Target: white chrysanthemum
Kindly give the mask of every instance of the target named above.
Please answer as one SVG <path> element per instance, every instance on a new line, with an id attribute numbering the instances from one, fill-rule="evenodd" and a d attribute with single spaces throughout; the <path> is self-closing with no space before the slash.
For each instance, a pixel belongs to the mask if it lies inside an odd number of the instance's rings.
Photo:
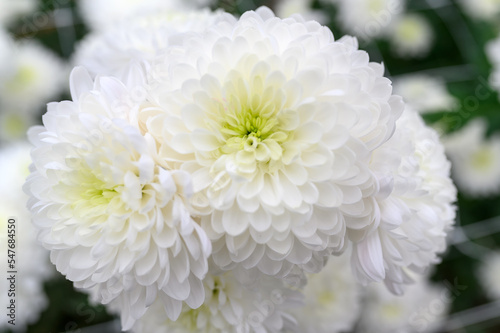
<path id="1" fill-rule="evenodd" d="M 492 21 L 499 18 L 500 12 L 500 0 L 462 0 L 459 2 L 463 8 L 463 11 L 465 14 L 477 19 L 488 20 Z"/>
<path id="2" fill-rule="evenodd" d="M 152 60 L 168 46 L 168 37 L 181 32 L 194 31 L 200 32 L 217 20 L 222 16 L 231 15 L 220 11 L 212 13 L 209 9 L 197 11 L 162 11 L 147 15 L 138 16 L 124 22 L 120 22 L 109 27 L 103 31 L 97 31 L 87 35 L 77 48 L 74 57 L 73 63 L 84 66 L 94 75 L 105 75 L 123 77 L 132 63 L 139 63 Z"/>
<path id="3" fill-rule="evenodd" d="M 302 298 L 300 293 L 285 286 L 283 280 L 268 277 L 256 272 L 245 271 L 233 272 L 228 272 L 208 275 L 204 281 L 205 293 L 205 302 L 199 309 L 191 309 L 184 306 L 178 320 L 174 322 L 166 318 L 164 309 L 160 302 L 156 301 L 132 330 L 136 333 L 162 332 L 177 333 L 224 333 L 228 332 L 251 333 L 283 332 L 283 330 L 295 331 L 296 325 L 295 319 L 286 312 L 302 304 Z"/>
<path id="4" fill-rule="evenodd" d="M 489 42 L 486 46 L 485 50 L 490 62 L 494 66 L 491 75 L 490 73 L 489 81 L 492 87 L 498 91 L 500 91 L 500 36 L 494 40 Z"/>
<path id="5" fill-rule="evenodd" d="M 135 320 L 142 315 L 158 294 L 171 307 L 168 316 L 174 320 L 178 315 L 183 301 L 193 308 L 201 306 L 204 296 L 202 281 L 208 269 L 207 259 L 211 250 L 211 244 L 203 230 L 190 216 L 186 202 L 191 192 L 191 177 L 182 171 L 170 171 L 157 164 L 154 143 L 149 135 L 144 136 L 129 121 L 138 110 L 132 105 L 125 110 L 126 105 L 117 102 L 127 99 L 128 89 L 115 78 L 102 77 L 94 82 L 82 68 L 73 71 L 70 83 L 73 101 L 49 104 L 48 111 L 43 118 L 45 127 L 35 127 L 30 130 L 29 137 L 34 145 L 32 173 L 25 186 L 31 197 L 29 203 L 34 223 L 40 230 L 39 238 L 47 249 L 51 249 L 51 260 L 61 272 L 79 288 L 96 288 L 99 301 L 106 303 L 116 298 L 123 310 L 122 321 L 124 329 L 130 328 Z"/>
<path id="6" fill-rule="evenodd" d="M 202 215 L 202 226 L 214 243 L 214 260 L 221 268 L 230 269 L 239 263 L 248 269 L 255 266 L 268 275 L 283 275 L 297 265 L 315 273 L 323 267 L 322 253 L 343 251 L 346 229 L 356 231 L 356 237 L 362 237 L 370 229 L 378 211 L 372 196 L 376 190 L 376 182 L 368 169 L 369 152 L 385 142 L 393 132 L 395 122 L 403 107 L 401 98 L 393 96 L 390 81 L 383 77 L 383 65 L 370 63 L 366 52 L 358 50 L 356 40 L 348 37 L 335 42 L 330 30 L 313 21 L 305 21 L 299 16 L 282 20 L 278 18 L 267 8 L 261 8 L 255 12 L 247 12 L 238 20 L 222 21 L 201 34 L 191 33 L 185 38 L 178 38 L 163 61 L 154 65 L 150 72 L 167 74 L 159 81 L 151 81 L 150 106 L 142 109 L 139 115 L 140 126 L 157 140 L 160 158 L 171 166 L 192 173 L 195 194 L 193 201 Z"/>
<path id="7" fill-rule="evenodd" d="M 35 123 L 44 105 L 61 90 L 66 71 L 62 61 L 50 51 L 35 42 L 27 41 L 13 45 L 8 50 L 9 62 L 0 64 L 0 82 L 0 102 L 2 109 L 0 139 L 5 140 L 17 139 L 24 136 L 27 129 Z"/>
<path id="8" fill-rule="evenodd" d="M 418 278 L 416 284 L 408 287 L 404 296 L 398 296 L 390 293 L 382 284 L 378 283 L 372 284 L 366 288 L 366 294 L 363 303 L 363 309 L 358 328 L 360 332 L 381 333 L 398 333 L 402 332 L 413 333 L 429 333 L 438 331 L 439 328 L 448 312 L 452 299 L 449 293 L 445 288 L 432 285 L 424 278 Z"/>
<path id="9" fill-rule="evenodd" d="M 0 28 L 8 25 L 13 22 L 21 16 L 29 13 L 35 10 L 37 6 L 37 0 L 0 0 Z"/>
<path id="10" fill-rule="evenodd" d="M 350 33 L 363 40 L 367 40 L 378 37 L 389 31 L 392 26 L 392 22 L 394 22 L 404 10 L 405 0 L 323 0 L 326 2 L 332 2 L 337 4 L 338 8 L 338 19 L 349 34 Z"/>
<path id="11" fill-rule="evenodd" d="M 387 143 L 374 152 L 371 162 L 371 168 L 377 176 L 380 186 L 377 200 L 380 210 L 380 224 L 374 232 L 354 246 L 353 265 L 355 274 L 360 281 L 365 284 L 371 281 L 383 281 L 393 293 L 402 293 L 403 285 L 412 282 L 407 272 L 411 270 L 421 273 L 431 264 L 439 262 L 438 254 L 446 249 L 446 235 L 454 222 L 455 210 L 453 203 L 456 199 L 456 190 L 450 178 L 450 164 L 445 156 L 443 147 L 436 132 L 426 126 L 418 113 L 407 108 L 398 121 L 395 134 Z"/>
<path id="12" fill-rule="evenodd" d="M 484 290 L 487 297 L 493 300 L 497 300 L 500 299 L 500 251 L 496 251 L 491 253 L 485 257 L 483 262 L 479 268 L 478 273 L 479 281 Z"/>
<path id="13" fill-rule="evenodd" d="M 401 57 L 422 57 L 428 54 L 432 44 L 434 36 L 432 28 L 427 20 L 422 15 L 414 14 L 406 14 L 399 17 L 394 23 L 394 25 L 389 33 L 390 39 L 394 53 L 395 53 Z"/>
<path id="14" fill-rule="evenodd" d="M 406 75 L 394 80 L 394 92 L 403 97 L 406 103 L 414 109 L 421 113 L 426 113 L 440 111 L 449 111 L 454 109 L 457 105 L 457 101 L 448 91 L 444 81 L 439 78 L 426 75 Z"/>
<path id="15" fill-rule="evenodd" d="M 12 329 L 16 331 L 24 331 L 27 325 L 37 320 L 40 313 L 48 303 L 43 290 L 43 283 L 53 272 L 52 266 L 49 261 L 49 253 L 39 245 L 36 239 L 36 231 L 30 223 L 30 214 L 26 207 L 27 197 L 22 190 L 23 183 L 29 174 L 30 154 L 31 146 L 27 143 L 16 143 L 0 150 L 0 171 L 2 178 L 0 185 L 0 251 L 3 257 L 0 263 L 2 274 L 0 281 L 0 300 L 4 311 L 0 320 L 0 328 Z M 16 286 L 15 291 L 16 308 L 15 327 L 6 322 L 12 319 L 5 315 L 10 312 L 3 306 L 8 306 L 10 301 L 7 292 L 10 288 L 10 283 L 7 279 L 11 270 L 17 271 L 15 279 Z M 8 220 L 11 216 L 15 218 L 15 229 L 16 233 L 15 248 L 11 249 L 15 251 L 15 258 L 14 269 L 10 268 L 7 261 L 8 249 L 8 229 Z"/>
<path id="16" fill-rule="evenodd" d="M 331 257 L 323 270 L 319 274 L 309 275 L 307 284 L 303 292 L 305 296 L 305 306 L 297 309 L 293 313 L 299 325 L 299 332 L 304 333 L 325 333 L 346 332 L 351 331 L 360 312 L 361 291 L 361 287 L 353 277 L 350 266 L 350 260 L 349 255 L 345 254 L 338 257 Z"/>
<path id="17" fill-rule="evenodd" d="M 479 118 L 471 121 L 458 131 L 449 135 L 443 139 L 445 144 L 446 150 L 452 162 L 452 170 L 454 178 L 460 190 L 469 195 L 474 196 L 486 196 L 498 194 L 500 191 L 500 135 L 496 134 L 486 139 L 487 122 L 483 119 Z"/>
<path id="18" fill-rule="evenodd" d="M 310 20 L 315 20 L 323 24 L 328 23 L 328 16 L 321 11 L 312 9 L 312 0 L 279 0 L 275 5 L 275 11 L 277 16 L 282 18 L 286 18 L 291 16 L 294 14 L 298 14 L 302 15 L 305 19 Z"/>
<path id="19" fill-rule="evenodd" d="M 81 14 L 86 24 L 91 28 L 97 30 L 104 30 L 110 27 L 110 25 L 120 22 L 125 22 L 138 16 L 156 13 L 160 11 L 166 11 L 193 10 L 197 8 L 205 7 L 211 4 L 214 0 L 145 0 L 108 0 L 104 1 L 98 0 L 82 0 L 77 3 Z"/>

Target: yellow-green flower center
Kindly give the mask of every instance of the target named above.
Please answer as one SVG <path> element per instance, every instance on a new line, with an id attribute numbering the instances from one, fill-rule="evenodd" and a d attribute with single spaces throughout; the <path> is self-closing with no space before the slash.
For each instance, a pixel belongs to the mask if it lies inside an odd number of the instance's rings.
<path id="1" fill-rule="evenodd" d="M 10 137 L 14 138 L 18 138 L 24 135 L 26 131 L 27 127 L 27 125 L 25 121 L 22 117 L 17 114 L 10 114 L 3 118 L 3 124 L 2 128 L 5 134 Z"/>
<path id="2" fill-rule="evenodd" d="M 418 39 L 422 33 L 423 28 L 421 24 L 417 19 L 413 18 L 406 18 L 406 19 L 402 21 L 397 29 L 398 29 L 398 33 L 401 39 L 404 40 L 409 41 L 413 41 Z"/>
<path id="3" fill-rule="evenodd" d="M 474 169 L 481 170 L 487 170 L 492 166 L 493 160 L 492 152 L 487 147 L 483 147 L 474 153 L 471 157 L 471 163 Z"/>
<path id="4" fill-rule="evenodd" d="M 25 65 L 20 67 L 14 77 L 6 83 L 6 86 L 9 91 L 13 93 L 21 91 L 27 85 L 31 84 L 35 79 L 37 75 L 37 69 L 29 65 Z"/>
<path id="5" fill-rule="evenodd" d="M 111 201 L 120 194 L 117 190 L 118 186 L 111 186 L 97 176 L 88 168 L 83 168 L 79 170 L 75 180 L 77 180 L 79 184 L 77 191 L 75 200 L 71 206 L 76 216 L 82 217 L 89 216 L 96 216 L 104 214 L 107 210 Z"/>

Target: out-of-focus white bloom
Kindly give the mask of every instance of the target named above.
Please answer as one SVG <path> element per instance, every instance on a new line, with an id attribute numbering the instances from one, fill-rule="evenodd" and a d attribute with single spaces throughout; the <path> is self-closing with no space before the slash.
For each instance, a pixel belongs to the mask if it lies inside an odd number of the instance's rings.
<path id="1" fill-rule="evenodd" d="M 156 301 L 132 330 L 136 333 L 162 332 L 177 333 L 223 333 L 228 332 L 255 333 L 282 332 L 286 330 L 295 331 L 296 323 L 294 318 L 286 312 L 302 304 L 302 297 L 300 293 L 284 286 L 283 280 L 265 276 L 255 271 L 233 271 L 214 274 L 209 274 L 204 281 L 205 293 L 205 300 L 202 306 L 194 310 L 184 306 L 178 320 L 174 322 L 166 318 L 164 309 L 160 302 Z"/>
<path id="2" fill-rule="evenodd" d="M 268 275 L 285 275 L 296 266 L 304 268 L 309 272 L 318 272 L 323 266 L 322 254 L 343 252 L 346 230 L 354 230 L 358 240 L 371 229 L 377 210 L 374 198 L 377 184 L 368 167 L 370 152 L 387 141 L 403 108 L 401 97 L 393 96 L 390 81 L 383 77 L 383 65 L 369 62 L 367 53 L 359 50 L 355 39 L 347 37 L 335 42 L 330 30 L 313 21 L 305 21 L 299 16 L 281 20 L 265 7 L 246 13 L 238 20 L 228 19 L 212 26 L 205 33 L 176 38 L 168 55 L 153 65 L 150 72 L 167 74 L 161 80 L 157 78 L 148 98 L 153 105 L 142 109 L 138 117 L 141 127 L 155 138 L 159 146 L 159 158 L 172 167 L 192 173 L 195 194 L 193 201 L 202 216 L 202 226 L 214 243 L 214 261 L 221 268 L 230 269 L 239 264 L 248 269 L 256 267 Z"/>
<path id="3" fill-rule="evenodd" d="M 84 66 L 94 75 L 105 75 L 123 77 L 132 63 L 139 63 L 152 60 L 168 47 L 168 36 L 182 32 L 193 31 L 200 32 L 215 22 L 220 16 L 231 15 L 220 11 L 214 13 L 207 9 L 198 11 L 162 11 L 152 14 L 134 17 L 128 20 L 114 24 L 102 31 L 96 31 L 86 36 L 77 49 L 73 60 L 73 64 Z"/>
<path id="4" fill-rule="evenodd" d="M 394 23 L 394 25 L 389 33 L 391 43 L 394 52 L 401 57 L 421 57 L 427 55 L 432 45 L 434 35 L 432 28 L 427 20 L 422 15 L 414 14 L 407 14 L 399 17 Z"/>
<path id="5" fill-rule="evenodd" d="M 361 308 L 360 304 L 361 298 L 361 287 L 353 277 L 351 270 L 349 256 L 347 253 L 341 256 L 329 258 L 328 263 L 321 272 L 317 274 L 309 275 L 307 284 L 303 292 L 305 296 L 305 306 L 297 309 L 293 312 L 298 323 L 299 327 L 298 331 L 302 333 L 325 333 L 346 332 L 351 331 L 360 312 Z"/>
<path id="6" fill-rule="evenodd" d="M 490 75 L 489 79 L 491 86 L 495 89 L 500 92 L 500 36 L 494 40 L 489 42 L 486 46 L 486 53 L 493 67 L 492 73 Z"/>
<path id="7" fill-rule="evenodd" d="M 465 193 L 472 196 L 485 196 L 498 194 L 500 191 L 500 135 L 496 134 L 486 139 L 487 122 L 483 119 L 479 118 L 471 121 L 458 131 L 443 138 L 447 152 L 453 164 L 452 169 L 454 178 L 459 188 Z"/>
<path id="8" fill-rule="evenodd" d="M 461 0 L 459 3 L 462 5 L 464 13 L 476 19 L 487 20 L 493 20 L 498 19 L 500 12 L 500 0 Z"/>
<path id="9" fill-rule="evenodd" d="M 332 2 L 337 4 L 338 8 L 338 19 L 349 33 L 363 40 L 369 40 L 380 36 L 388 32 L 392 26 L 392 24 L 399 16 L 403 11 L 405 4 L 404 0 L 323 0 L 326 2 Z"/>
<path id="10" fill-rule="evenodd" d="M 421 113 L 426 113 L 440 111 L 448 111 L 454 109 L 457 105 L 456 99 L 449 93 L 443 80 L 439 78 L 426 75 L 406 75 L 394 80 L 394 92 L 403 97 L 406 103 L 414 109 Z"/>
<path id="11" fill-rule="evenodd" d="M 0 328 L 11 329 L 15 331 L 24 331 L 27 325 L 37 320 L 40 313 L 48 303 L 43 290 L 43 283 L 53 272 L 52 266 L 49 261 L 49 253 L 36 241 L 36 231 L 30 222 L 31 217 L 26 207 L 27 197 L 22 190 L 23 183 L 29 174 L 30 154 L 31 146 L 27 143 L 16 143 L 0 150 L 0 171 L 2 178 L 0 185 L 0 250 L 3 257 L 0 263 L 0 268 L 3 272 L 0 281 L 0 299 L 4 312 L 0 319 Z M 7 298 L 10 287 L 7 271 L 17 271 L 15 279 L 15 326 L 8 324 L 7 321 L 13 319 L 7 316 L 10 311 L 4 309 L 14 297 Z M 8 257 L 8 244 L 14 244 L 15 248 L 11 248 L 15 253 L 15 257 Z M 15 228 L 8 228 L 8 221 L 11 217 L 15 218 Z M 15 230 L 15 242 L 11 241 L 7 230 Z M 7 259 L 14 259 L 13 267 L 9 267 Z"/>
<path id="12" fill-rule="evenodd" d="M 37 0 L 0 0 L 0 28 L 4 27 L 8 25 L 13 22 L 21 16 L 29 13 L 35 10 L 37 6 Z"/>
<path id="13" fill-rule="evenodd" d="M 205 7 L 211 4 L 214 0 L 145 0 L 108 0 L 104 1 L 98 0 L 82 0 L 78 2 L 80 11 L 85 22 L 90 28 L 98 30 L 103 30 L 107 28 L 111 25 L 118 22 L 125 22 L 138 16 L 151 14 L 166 11 L 174 11 L 193 10 L 197 8 Z"/>
<path id="14" fill-rule="evenodd" d="M 12 46 L 5 50 L 0 50 L 1 53 L 7 52 L 9 61 L 0 64 L 0 103 L 2 110 L 0 115 L 1 119 L 1 129 L 0 140 L 7 140 L 17 139 L 24 136 L 27 129 L 36 122 L 37 117 L 46 102 L 60 91 L 66 74 L 65 67 L 60 59 L 50 51 L 33 41 L 25 41 L 21 43 L 8 43 Z"/>
<path id="15" fill-rule="evenodd" d="M 33 127 L 28 134 L 34 146 L 32 172 L 24 188 L 31 196 L 28 204 L 33 216 L 33 222 L 40 229 L 39 239 L 51 252 L 51 260 L 61 272 L 79 288 L 96 288 L 99 301 L 106 303 L 116 299 L 122 310 L 122 322 L 124 330 L 129 329 L 158 295 L 165 304 L 169 318 L 174 319 L 179 315 L 183 301 L 191 308 L 199 307 L 204 299 L 203 279 L 208 269 L 207 258 L 210 254 L 211 245 L 205 233 L 189 214 L 187 202 L 192 190 L 190 175 L 182 171 L 169 171 L 157 160 L 155 143 L 149 135 L 143 135 L 131 122 L 138 110 L 136 106 L 119 103 L 122 99 L 126 101 L 129 93 L 126 87 L 115 78 L 103 77 L 93 82 L 88 73 L 79 67 L 73 71 L 70 84 L 73 101 L 50 104 L 43 118 L 44 126 Z"/>
<path id="16" fill-rule="evenodd" d="M 491 253 L 483 258 L 483 262 L 479 268 L 478 273 L 479 280 L 485 292 L 487 297 L 493 300 L 497 300 L 500 299 L 500 252 L 496 251 Z"/>
<path id="17" fill-rule="evenodd" d="M 418 113 L 407 108 L 398 121 L 394 135 L 387 143 L 376 150 L 372 156 L 371 167 L 379 182 L 379 190 L 377 200 L 380 211 L 380 223 L 373 233 L 354 246 L 353 265 L 355 274 L 362 283 L 383 280 L 391 291 L 399 294 L 403 292 L 403 285 L 411 282 L 408 269 L 421 273 L 431 264 L 439 262 L 438 254 L 446 249 L 446 235 L 454 222 L 455 210 L 453 203 L 456 199 L 456 190 L 450 178 L 450 164 L 445 156 L 443 147 L 436 132 L 426 126 Z"/>
<path id="18" fill-rule="evenodd" d="M 294 14 L 298 14 L 302 15 L 305 19 L 310 20 L 315 20 L 320 23 L 324 24 L 328 22 L 328 17 L 321 10 L 312 10 L 312 0 L 279 0 L 275 6 L 275 11 L 277 16 L 282 18 L 286 18 L 291 16 Z"/>
<path id="19" fill-rule="evenodd" d="M 397 296 L 387 291 L 383 284 L 377 283 L 372 284 L 367 287 L 363 307 L 362 314 L 359 323 L 359 328 L 360 332 L 381 333 L 398 333 L 402 332 L 409 333 L 429 333 L 438 331 L 440 325 L 448 312 L 451 300 L 449 293 L 445 288 L 432 285 L 424 278 L 418 278 L 416 284 L 409 286 L 407 290 L 403 296 Z"/>

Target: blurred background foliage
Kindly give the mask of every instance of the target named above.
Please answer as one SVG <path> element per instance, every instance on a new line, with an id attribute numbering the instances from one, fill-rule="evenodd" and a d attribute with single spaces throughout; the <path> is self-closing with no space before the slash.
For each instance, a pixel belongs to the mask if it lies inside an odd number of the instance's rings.
<path id="1" fill-rule="evenodd" d="M 421 58 L 402 58 L 395 55 L 389 42 L 383 39 L 360 40 L 360 47 L 368 52 L 372 61 L 383 62 L 386 68 L 386 75 L 392 79 L 408 73 L 427 74 L 443 78 L 449 91 L 458 101 L 458 107 L 451 113 L 445 110 L 425 115 L 426 122 L 437 126 L 445 132 L 454 132 L 476 117 L 485 117 L 488 121 L 488 134 L 500 131 L 500 105 L 497 92 L 488 86 L 488 78 L 492 69 L 484 50 L 487 43 L 498 36 L 500 21 L 488 22 L 470 18 L 456 1 L 410 0 L 407 4 L 407 11 L 421 14 L 429 21 L 434 32 L 434 43 L 429 53 Z M 466 226 L 492 218 L 491 231 L 480 228 L 477 232 L 480 237 L 470 242 L 463 242 L 451 246 L 433 275 L 433 280 L 439 283 L 446 281 L 467 287 L 456 296 L 451 309 L 451 316 L 460 316 L 464 311 L 488 303 L 489 299 L 479 284 L 475 273 L 483 252 L 500 247 L 500 233 L 492 229 L 500 224 L 500 206 L 500 196 L 493 196 L 477 198 L 459 192 L 457 225 Z M 116 323 L 103 326 L 98 325 L 114 320 L 113 316 L 107 313 L 104 307 L 91 305 L 86 296 L 75 291 L 70 282 L 60 276 L 45 283 L 45 290 L 49 298 L 49 305 L 37 322 L 29 327 L 28 332 L 39 333 L 62 332 L 104 332 L 116 330 Z M 77 10 L 77 0 L 40 0 L 36 12 L 25 17 L 9 27 L 9 31 L 18 39 L 35 38 L 64 59 L 69 60 L 76 45 L 89 31 Z M 219 0 L 212 8 L 220 8 L 237 15 L 262 5 L 275 7 L 274 1 Z M 347 33 L 336 20 L 337 12 L 335 5 L 316 1 L 311 6 L 323 11 L 327 18 L 327 24 L 337 39 Z M 500 332 L 500 314 L 495 318 L 455 330 L 452 332 L 477 333 L 491 333 Z M 56 99 L 68 99 L 70 95 L 66 92 Z M 40 116 L 45 111 L 41 107 Z M 65 22 L 57 22 L 62 18 Z"/>

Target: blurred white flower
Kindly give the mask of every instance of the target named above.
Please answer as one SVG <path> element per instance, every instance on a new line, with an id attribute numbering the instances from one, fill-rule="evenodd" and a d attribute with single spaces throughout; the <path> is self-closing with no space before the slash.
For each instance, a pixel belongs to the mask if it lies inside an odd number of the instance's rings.
<path id="1" fill-rule="evenodd" d="M 282 332 L 286 330 L 295 331 L 296 323 L 294 318 L 286 312 L 302 304 L 302 294 L 285 286 L 283 280 L 265 276 L 255 271 L 232 272 L 209 274 L 204 281 L 205 295 L 205 300 L 202 306 L 194 310 L 184 306 L 178 320 L 174 322 L 166 318 L 164 309 L 160 302 L 156 301 L 148 310 L 144 316 L 134 327 L 133 332 L 138 333 L 160 332 L 179 333 L 223 333 L 227 332 L 250 333 L 261 333 Z"/>
<path id="2" fill-rule="evenodd" d="M 5 27 L 13 22 L 22 16 L 34 11 L 37 7 L 38 2 L 35 0 L 0 0 L 0 28 Z"/>
<path id="3" fill-rule="evenodd" d="M 490 196 L 500 193 L 500 134 L 495 134 L 486 139 L 487 122 L 483 119 L 479 118 L 469 121 L 462 129 L 443 138 L 447 153 L 452 163 L 452 172 L 458 187 L 465 193 L 471 196 Z"/>
<path id="4" fill-rule="evenodd" d="M 187 201 L 191 193 L 191 177 L 183 171 L 168 171 L 158 163 L 155 144 L 149 135 L 143 136 L 138 128 L 130 125 L 138 106 L 117 103 L 122 99 L 127 99 L 128 89 L 115 78 L 101 77 L 94 82 L 82 68 L 76 68 L 72 73 L 70 85 L 73 100 L 50 104 L 43 118 L 44 126 L 33 127 L 28 134 L 35 147 L 32 152 L 33 164 L 25 189 L 30 195 L 29 205 L 34 223 L 40 230 L 39 240 L 51 251 L 51 260 L 61 272 L 79 288 L 96 288 L 99 301 L 106 303 L 116 299 L 123 311 L 122 318 L 123 330 L 129 329 L 158 295 L 166 305 L 168 318 L 175 319 L 179 314 L 184 301 L 190 308 L 197 308 L 203 303 L 204 295 L 202 280 L 207 272 L 211 245 L 205 233 L 188 212 Z"/>
<path id="5" fill-rule="evenodd" d="M 27 129 L 36 122 L 44 104 L 61 91 L 66 72 L 63 62 L 53 53 L 34 41 L 24 41 L 19 43 L 10 42 L 11 47 L 0 52 L 6 52 L 9 60 L 4 63 L 0 63 L 0 103 L 2 110 L 0 114 L 1 124 L 0 138 L 2 141 L 23 138 Z"/>
<path id="6" fill-rule="evenodd" d="M 27 197 L 23 192 L 22 187 L 26 178 L 29 174 L 30 154 L 31 145 L 25 142 L 12 144 L 0 150 L 0 170 L 2 177 L 0 184 L 0 252 L 3 258 L 0 262 L 0 268 L 3 273 L 0 283 L 0 299 L 4 312 L 0 318 L 0 329 L 13 329 L 17 332 L 23 332 L 28 324 L 36 322 L 40 313 L 47 306 L 47 300 L 43 288 L 43 282 L 49 278 L 53 272 L 49 259 L 49 253 L 37 242 L 35 229 L 30 222 L 31 217 L 26 207 Z M 17 271 L 15 294 L 16 306 L 15 327 L 6 322 L 12 319 L 5 314 L 10 312 L 3 306 L 8 306 L 10 301 L 7 292 L 10 288 L 10 283 L 7 279 L 11 270 Z M 14 269 L 8 267 L 7 256 L 8 244 L 8 220 L 11 216 L 15 218 L 16 241 L 14 250 L 16 256 Z"/>
<path id="7" fill-rule="evenodd" d="M 409 286 L 404 296 L 398 296 L 391 293 L 380 283 L 376 283 L 369 285 L 366 289 L 365 299 L 363 301 L 363 308 L 358 328 L 360 332 L 381 333 L 429 333 L 438 331 L 440 326 L 449 310 L 451 302 L 450 292 L 443 287 L 432 285 L 424 278 L 418 278 L 416 284 Z"/>
<path id="8" fill-rule="evenodd" d="M 417 58 L 427 55 L 432 45 L 434 36 L 432 28 L 428 21 L 422 15 L 414 14 L 405 14 L 398 17 L 389 33 L 390 40 L 394 53 L 402 57 L 412 57 Z"/>
<path id="9" fill-rule="evenodd" d="M 379 181 L 379 191 L 377 196 L 380 223 L 374 231 L 354 246 L 353 266 L 355 274 L 360 281 L 366 284 L 372 281 L 383 281 L 392 292 L 399 294 L 403 293 L 403 285 L 411 283 L 411 279 L 408 275 L 409 269 L 421 274 L 431 265 L 441 261 L 437 254 L 445 250 L 447 233 L 454 222 L 455 210 L 453 203 L 456 199 L 456 190 L 450 178 L 450 164 L 445 156 L 443 147 L 436 132 L 425 125 L 418 113 L 407 108 L 398 121 L 394 135 L 387 143 L 376 150 L 372 156 L 371 167 Z"/>
<path id="10" fill-rule="evenodd" d="M 87 35 L 77 48 L 74 55 L 73 63 L 87 68 L 92 75 L 105 75 L 123 77 L 128 71 L 129 66 L 133 63 L 139 63 L 152 60 L 168 47 L 168 37 L 181 32 L 194 31 L 200 32 L 218 20 L 220 16 L 231 15 L 220 11 L 212 12 L 208 9 L 197 11 L 179 11 L 173 10 L 156 12 L 140 16 L 135 16 L 125 22 L 119 22 L 102 31 L 95 31 Z"/>
<path id="11" fill-rule="evenodd" d="M 281 18 L 286 18 L 291 16 L 294 14 L 299 14 L 308 20 L 315 20 L 325 25 L 328 21 L 328 17 L 325 13 L 320 10 L 316 10 L 312 9 L 313 0 L 278 0 L 275 5 L 275 11 L 277 16 Z"/>
<path id="12" fill-rule="evenodd" d="M 361 308 L 361 287 L 354 278 L 351 271 L 349 255 L 347 253 L 338 257 L 334 256 L 330 257 L 328 263 L 320 273 L 309 275 L 307 284 L 303 292 L 305 296 L 305 306 L 299 308 L 292 312 L 297 320 L 300 333 L 325 333 L 346 332 L 351 331 L 359 316 Z"/>
<path id="13" fill-rule="evenodd" d="M 479 281 L 485 292 L 486 296 L 492 300 L 499 300 L 500 298 L 500 251 L 495 251 L 484 257 L 482 263 L 479 268 L 478 273 Z"/>
<path id="14" fill-rule="evenodd" d="M 192 173 L 195 194 L 193 201 L 202 216 L 202 226 L 214 243 L 214 262 L 222 268 L 231 270 L 237 263 L 248 269 L 256 267 L 268 275 L 284 275 L 297 265 L 311 272 L 318 272 L 323 266 L 323 254 L 343 252 L 346 230 L 353 229 L 359 238 L 371 228 L 377 212 L 373 195 L 376 190 L 376 181 L 368 169 L 370 152 L 387 141 L 403 108 L 401 98 L 392 95 L 391 81 L 383 77 L 383 65 L 369 62 L 368 53 L 358 50 L 356 39 L 347 37 L 335 42 L 330 30 L 313 21 L 305 21 L 299 16 L 282 20 L 276 17 L 268 8 L 263 7 L 258 10 L 245 13 L 239 20 L 229 19 L 220 22 L 201 34 L 189 33 L 186 38 L 176 38 L 168 56 L 154 64 L 150 72 L 167 74 L 150 90 L 149 100 L 154 104 L 139 113 L 140 126 L 155 138 L 159 146 L 159 157 L 172 167 Z"/>
<path id="15" fill-rule="evenodd" d="M 460 0 L 459 4 L 460 3 L 463 8 L 463 12 L 467 15 L 469 15 L 473 18 L 478 19 L 490 21 L 498 20 L 500 12 L 500 0 Z"/>
<path id="16" fill-rule="evenodd" d="M 457 105 L 457 101 L 448 91 L 444 81 L 441 78 L 418 74 L 406 75 L 396 79 L 393 81 L 395 93 L 402 96 L 407 104 L 422 114 L 425 113 L 440 111 L 452 111 Z"/>
<path id="17" fill-rule="evenodd" d="M 325 2 L 332 2 L 338 5 L 338 19 L 344 27 L 347 32 L 362 40 L 368 40 L 379 37 L 385 34 L 392 28 L 392 24 L 399 16 L 403 12 L 405 4 L 405 0 L 322 0 Z"/>
<path id="18" fill-rule="evenodd" d="M 490 62 L 493 66 L 493 69 L 490 75 L 489 79 L 491 86 L 499 92 L 500 92 L 500 36 L 487 44 L 485 50 Z"/>
<path id="19" fill-rule="evenodd" d="M 120 22 L 125 22 L 138 16 L 157 13 L 163 11 L 174 11 L 192 10 L 208 6 L 214 2 L 213 0 L 132 0 L 108 0 L 104 1 L 98 0 L 80 0 L 78 4 L 80 12 L 85 22 L 91 29 L 98 30 L 104 30 L 110 27 L 110 25 Z"/>

